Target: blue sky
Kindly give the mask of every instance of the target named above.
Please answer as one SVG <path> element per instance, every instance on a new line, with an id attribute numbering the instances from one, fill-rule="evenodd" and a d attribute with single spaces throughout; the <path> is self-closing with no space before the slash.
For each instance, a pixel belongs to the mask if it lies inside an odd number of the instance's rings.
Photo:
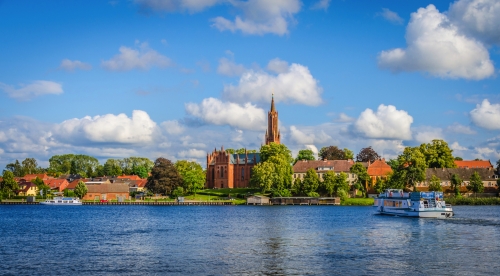
<path id="1" fill-rule="evenodd" d="M 446 140 L 457 155 L 466 159 L 483 158 L 496 162 L 500 157 L 500 83 L 498 79 L 500 59 L 500 2 L 492 0 L 423 1 L 374 1 L 346 0 L 316 1 L 214 0 L 18 1 L 0 1 L 0 154 L 0 167 L 17 159 L 34 157 L 45 167 L 51 155 L 69 153 L 89 154 L 101 159 L 137 156 L 196 160 L 204 165 L 206 153 L 220 147 L 258 149 L 263 141 L 270 100 L 273 92 L 277 103 L 282 140 L 294 153 L 305 148 L 316 150 L 324 146 L 335 145 L 358 152 L 361 148 L 371 146 L 386 158 L 394 158 L 407 146 L 419 145 L 437 138 Z"/>

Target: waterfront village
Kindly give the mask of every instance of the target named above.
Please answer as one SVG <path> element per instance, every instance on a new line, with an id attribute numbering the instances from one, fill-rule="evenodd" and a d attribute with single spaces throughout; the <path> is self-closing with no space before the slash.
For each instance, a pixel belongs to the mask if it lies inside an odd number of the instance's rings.
<path id="1" fill-rule="evenodd" d="M 157 202 L 167 202 L 173 204 L 251 204 L 256 205 L 281 204 L 331 204 L 350 203 L 356 205 L 372 205 L 374 197 L 388 188 L 424 191 L 442 191 L 450 198 L 483 198 L 494 199 L 488 203 L 498 204 L 499 174 L 500 159 L 495 166 L 488 160 L 463 160 L 459 157 L 454 157 L 446 142 L 442 140 L 436 140 L 418 147 L 407 147 L 396 159 L 386 160 L 370 147 L 364 148 L 354 157 L 354 153 L 346 148 L 342 149 L 336 146 L 323 147 L 316 157 L 311 150 L 300 150 L 295 158 L 282 142 L 278 124 L 278 116 L 273 97 L 268 115 L 268 124 L 265 136 L 265 141 L 260 150 L 232 149 L 215 149 L 207 154 L 205 170 L 199 163 L 183 160 L 174 163 L 164 158 L 159 158 L 153 162 L 147 158 L 135 157 L 120 159 L 108 159 L 104 165 L 100 165 L 97 159 L 90 156 L 69 154 L 52 156 L 48 169 L 40 168 L 34 158 L 26 158 L 23 162 L 16 161 L 7 165 L 0 180 L 0 199 L 3 204 L 35 203 L 56 196 L 77 197 L 90 204 Z"/>

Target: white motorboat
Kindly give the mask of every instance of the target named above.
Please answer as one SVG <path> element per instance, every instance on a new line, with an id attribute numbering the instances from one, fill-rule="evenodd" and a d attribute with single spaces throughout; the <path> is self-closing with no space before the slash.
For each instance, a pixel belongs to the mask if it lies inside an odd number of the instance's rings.
<path id="1" fill-rule="evenodd" d="M 82 203 L 80 199 L 79 198 L 59 197 L 55 197 L 52 199 L 48 199 L 45 201 L 39 203 L 42 205 L 82 205 Z"/>
<path id="2" fill-rule="evenodd" d="M 432 218 L 448 218 L 454 215 L 453 210 L 451 205 L 445 203 L 442 192 L 414 192 L 406 193 L 400 189 L 387 189 L 385 192 L 380 194 L 374 201 L 374 206 L 379 214 L 388 215 L 413 217 Z"/>

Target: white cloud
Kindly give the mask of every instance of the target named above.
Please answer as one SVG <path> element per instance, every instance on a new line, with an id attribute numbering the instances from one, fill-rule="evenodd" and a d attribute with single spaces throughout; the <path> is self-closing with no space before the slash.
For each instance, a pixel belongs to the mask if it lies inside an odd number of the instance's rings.
<path id="1" fill-rule="evenodd" d="M 185 127 L 180 124 L 179 123 L 177 120 L 168 120 L 170 121 L 165 121 L 160 124 L 163 129 L 169 134 L 173 135 L 177 135 L 182 133 L 185 131 Z"/>
<path id="2" fill-rule="evenodd" d="M 354 132 L 362 135 L 367 138 L 398 139 L 407 140 L 411 139 L 412 136 L 410 127 L 414 119 L 404 110 L 397 110 L 395 106 L 381 104 L 375 114 L 373 110 L 368 108 L 360 114 L 359 118 L 353 123 L 352 128 Z"/>
<path id="3" fill-rule="evenodd" d="M 314 145 L 305 145 L 306 147 L 306 149 L 308 149 L 312 151 L 313 151 L 315 157 L 316 156 L 317 156 L 319 151 L 318 150 L 316 146 Z"/>
<path id="4" fill-rule="evenodd" d="M 382 8 L 382 12 L 378 13 L 377 15 L 381 16 L 392 23 L 399 24 L 403 24 L 404 21 L 397 13 L 390 10 L 386 8 Z"/>
<path id="5" fill-rule="evenodd" d="M 203 150 L 194 149 L 191 149 L 187 150 L 181 151 L 176 155 L 180 158 L 194 158 L 198 159 L 201 158 L 206 157 L 207 153 L 207 152 Z"/>
<path id="6" fill-rule="evenodd" d="M 349 116 L 344 113 L 340 113 L 339 116 L 339 118 L 335 121 L 342 122 L 351 122 L 355 120 L 356 119 Z"/>
<path id="7" fill-rule="evenodd" d="M 270 60 L 267 66 L 267 70 L 278 74 L 282 73 L 286 73 L 289 71 L 289 67 L 288 62 L 282 60 L 278 58 L 277 58 Z"/>
<path id="8" fill-rule="evenodd" d="M 420 8 L 416 13 L 412 13 L 410 22 L 407 27 L 406 35 L 407 49 L 398 48 L 381 52 L 378 57 L 378 63 L 379 67 L 390 70 L 394 72 L 409 71 L 420 71 L 427 72 L 434 76 L 444 78 L 461 78 L 478 80 L 492 76 L 494 72 L 494 67 L 487 50 L 481 43 L 476 40 L 463 35 L 459 30 L 456 25 L 449 21 L 446 15 L 439 12 L 434 5 L 430 5 L 426 8 Z"/>
<path id="9" fill-rule="evenodd" d="M 417 142 L 421 143 L 430 143 L 432 140 L 437 139 L 444 139 L 443 133 L 441 128 L 429 127 L 419 127 L 413 132 L 415 133 L 414 138 Z"/>
<path id="10" fill-rule="evenodd" d="M 213 19 L 212 18 L 213 24 L 212 26 L 222 31 L 228 30 L 232 32 L 240 31 L 245 34 L 262 35 L 267 33 L 271 33 L 279 35 L 283 35 L 288 33 L 288 25 L 294 21 L 293 15 L 299 12 L 301 8 L 301 2 L 298 0 L 276 0 L 272 1 L 264 0 L 249 0 L 247 1 L 230 1 L 229 3 L 243 12 L 243 16 L 237 15 L 233 21 L 232 21 L 220 16 Z"/>
<path id="11" fill-rule="evenodd" d="M 452 149 L 454 151 L 464 151 L 468 150 L 468 149 L 460 145 L 459 144 L 458 142 L 454 142 L 450 145 L 450 149 Z"/>
<path id="12" fill-rule="evenodd" d="M 266 116 L 264 110 L 249 103 L 242 105 L 230 102 L 223 102 L 214 98 L 208 98 L 203 100 L 201 104 L 192 103 L 188 103 L 185 105 L 186 111 L 189 115 L 199 118 L 205 122 L 210 124 L 221 125 L 227 125 L 241 129 L 254 130 L 262 130 L 266 128 Z"/>
<path id="13" fill-rule="evenodd" d="M 224 98 L 238 102 L 257 101 L 269 103 L 271 94 L 274 92 L 275 101 L 280 102 L 287 102 L 303 104 L 312 106 L 316 106 L 322 103 L 321 93 L 323 89 L 318 85 L 318 81 L 312 76 L 308 68 L 299 64 L 294 63 L 289 66 L 287 71 L 276 75 L 273 75 L 263 71 L 248 70 L 240 78 L 238 86 L 230 85 L 225 85 L 223 93 Z M 275 66 L 277 62 L 274 62 L 271 67 Z"/>
<path id="14" fill-rule="evenodd" d="M 320 9 L 327 10 L 330 4 L 330 1 L 332 0 L 320 0 L 317 2 L 312 6 L 311 5 L 311 9 L 315 10 Z"/>
<path id="15" fill-rule="evenodd" d="M 74 61 L 67 59 L 63 59 L 60 64 L 59 68 L 68 71 L 74 71 L 75 69 L 86 70 L 91 70 L 92 66 L 90 64 L 82 62 L 78 60 L 74 60 Z"/>
<path id="16" fill-rule="evenodd" d="M 477 104 L 475 109 L 470 112 L 471 119 L 474 124 L 485 129 L 496 130 L 500 129 L 500 104 L 490 104 L 489 100 L 486 99 L 485 98 L 481 104 Z"/>
<path id="17" fill-rule="evenodd" d="M 227 58 L 221 58 L 219 61 L 219 65 L 217 69 L 217 73 L 228 76 L 239 76 L 244 73 L 246 69 L 243 65 L 239 64 L 237 64 L 233 61 Z"/>
<path id="18" fill-rule="evenodd" d="M 56 82 L 41 80 L 37 80 L 32 83 L 27 85 L 21 83 L 21 88 L 15 89 L 14 87 L 0 82 L 0 88 L 12 98 L 23 101 L 24 100 L 28 100 L 38 96 L 49 94 L 53 94 L 57 95 L 63 93 L 62 84 Z"/>
<path id="19" fill-rule="evenodd" d="M 476 134 L 476 131 L 472 130 L 469 126 L 465 126 L 458 123 L 454 123 L 454 124 L 447 127 L 447 131 L 456 133 L 465 134 L 470 134 L 468 135 Z"/>
<path id="20" fill-rule="evenodd" d="M 489 44 L 500 44 L 500 1 L 496 0 L 459 0 L 451 5 L 449 11 L 449 17 L 452 22 L 460 27 L 461 30 L 467 34 L 483 41 Z"/>
<path id="21" fill-rule="evenodd" d="M 292 125 L 290 128 L 290 139 L 297 144 L 301 144 L 305 145 L 312 144 L 321 144 L 326 143 L 332 140 L 332 137 L 327 134 L 322 130 L 317 130 L 314 128 L 306 127 L 300 130 L 296 127 Z"/>
<path id="22" fill-rule="evenodd" d="M 67 120 L 56 126 L 56 136 L 62 140 L 67 142 L 86 141 L 101 143 L 146 144 L 152 142 L 156 133 L 156 123 L 150 119 L 149 115 L 145 112 L 140 110 L 134 110 L 130 118 L 124 113 L 116 115 L 112 114 L 91 117 L 87 116 L 81 119 L 73 119 Z"/>
<path id="23" fill-rule="evenodd" d="M 222 0 L 134 0 L 135 3 L 139 5 L 142 9 L 146 10 L 161 11 L 167 12 L 186 11 L 190 13 L 194 13 L 199 12 L 205 9 L 224 1 Z"/>
<path id="24" fill-rule="evenodd" d="M 101 66 L 106 69 L 112 71 L 127 71 L 135 69 L 148 70 L 152 67 L 164 68 L 173 65 L 170 59 L 160 54 L 154 50 L 149 48 L 148 43 L 142 43 L 137 50 L 123 46 L 122 45 L 119 49 L 120 54 L 116 55 L 111 59 L 106 61 L 102 61 Z"/>

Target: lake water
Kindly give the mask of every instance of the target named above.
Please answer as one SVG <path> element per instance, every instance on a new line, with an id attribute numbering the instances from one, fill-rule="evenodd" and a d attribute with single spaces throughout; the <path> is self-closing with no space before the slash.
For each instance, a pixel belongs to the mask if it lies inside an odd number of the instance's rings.
<path id="1" fill-rule="evenodd" d="M 372 207 L 293 206 L 63 206 L 0 206 L 0 275 L 59 275 L 63 274 L 94 275 L 124 274 L 129 275 L 255 275 L 479 275 L 492 275 L 500 272 L 500 206 L 454 206 L 456 217 L 448 220 L 403 218 L 374 215 Z"/>

